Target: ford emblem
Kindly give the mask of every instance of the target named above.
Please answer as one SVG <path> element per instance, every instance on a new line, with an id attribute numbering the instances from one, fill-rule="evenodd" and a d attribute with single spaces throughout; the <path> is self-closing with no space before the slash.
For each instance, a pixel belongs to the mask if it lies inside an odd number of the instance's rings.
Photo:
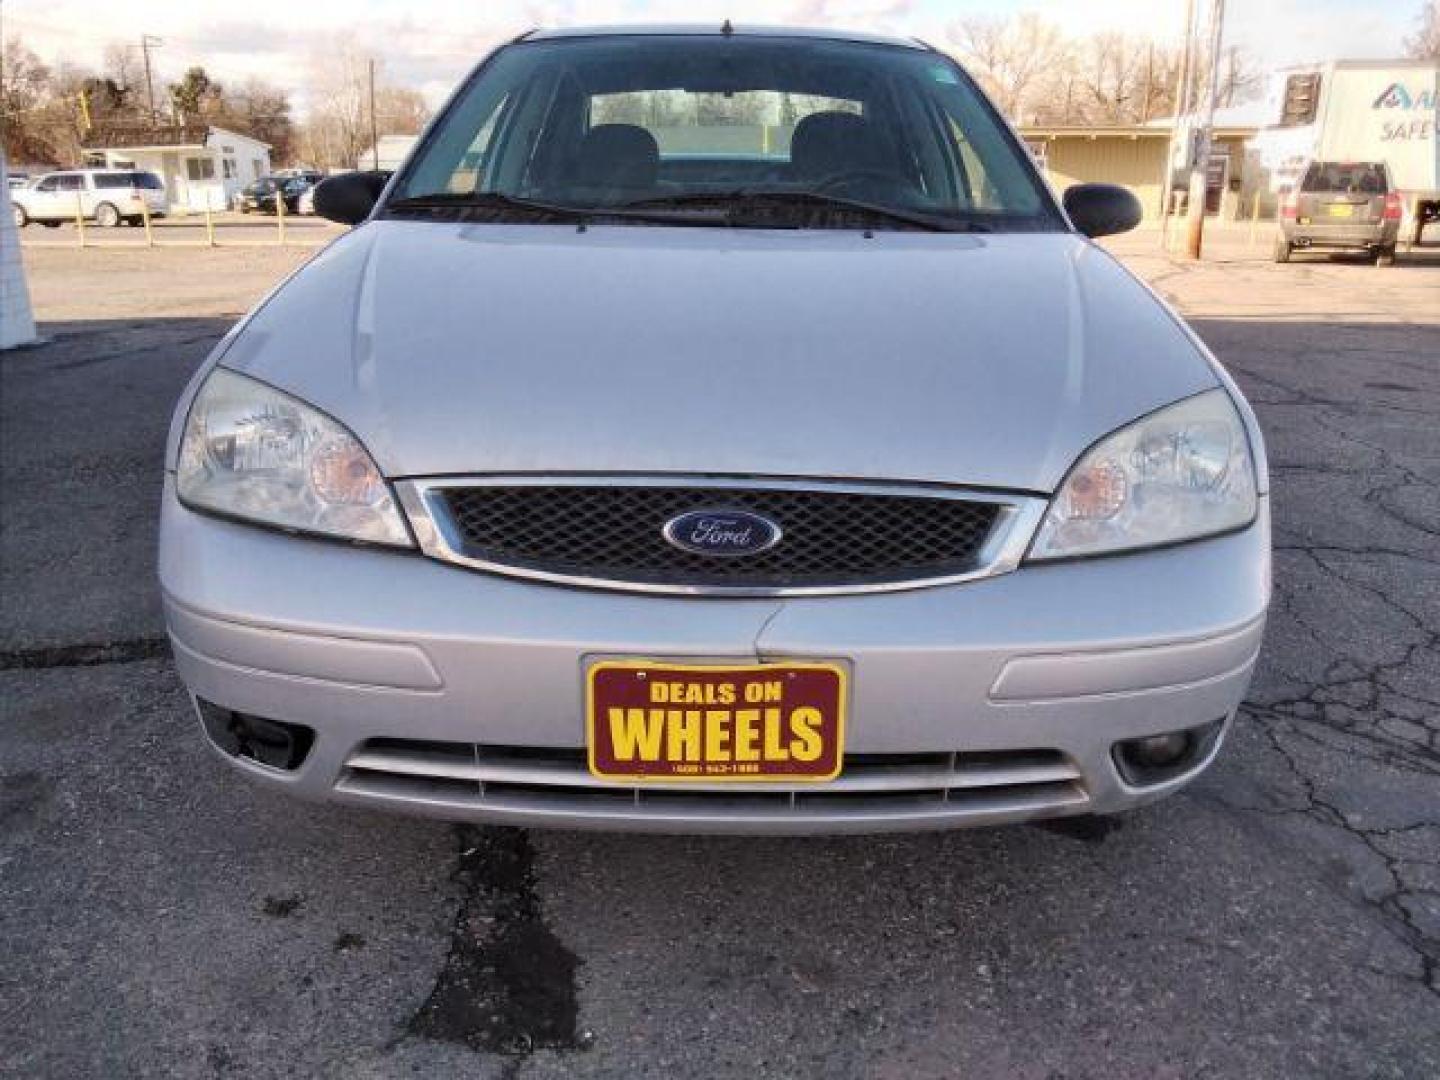
<path id="1" fill-rule="evenodd" d="M 700 509 L 681 514 L 666 521 L 663 530 L 664 538 L 673 546 L 687 552 L 709 556 L 751 556 L 770 550 L 780 542 L 783 532 L 777 523 L 761 515 L 742 510 Z"/>

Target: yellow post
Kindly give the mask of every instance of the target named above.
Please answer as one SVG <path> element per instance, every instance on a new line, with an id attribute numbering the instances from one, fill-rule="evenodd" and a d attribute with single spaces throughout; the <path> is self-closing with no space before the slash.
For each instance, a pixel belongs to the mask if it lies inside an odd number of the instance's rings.
<path id="1" fill-rule="evenodd" d="M 141 213 L 147 247 L 154 247 L 154 242 L 151 219 L 148 207 L 148 202 L 142 194 L 141 205 Z"/>
<path id="2" fill-rule="evenodd" d="M 276 189 L 275 193 L 278 237 L 278 244 L 284 247 L 286 236 L 285 213 L 284 185 L 282 182 Z"/>
<path id="3" fill-rule="evenodd" d="M 85 229 L 82 198 L 81 193 L 77 190 L 75 195 L 76 209 L 76 224 L 78 243 L 82 249 L 85 245 Z"/>
<path id="4" fill-rule="evenodd" d="M 216 246 L 213 213 L 211 208 L 209 194 L 207 193 L 205 204 L 205 218 L 207 241 L 208 246 L 212 247 Z"/>

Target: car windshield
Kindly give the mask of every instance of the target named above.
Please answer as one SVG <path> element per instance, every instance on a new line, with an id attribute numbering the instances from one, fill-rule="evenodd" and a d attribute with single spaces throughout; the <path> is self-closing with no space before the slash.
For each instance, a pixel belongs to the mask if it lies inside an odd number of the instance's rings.
<path id="1" fill-rule="evenodd" d="M 1384 194 L 1387 189 L 1384 167 L 1378 163 L 1327 163 L 1315 162 L 1310 165 L 1303 180 L 1301 189 L 1303 193 L 1322 194 Z"/>
<path id="2" fill-rule="evenodd" d="M 709 224 L 822 227 L 862 223 L 867 227 L 1009 230 L 1060 230 L 1064 224 L 1023 150 L 967 76 L 947 57 L 924 48 L 804 37 L 676 34 L 539 39 L 506 47 L 480 68 L 411 159 L 385 208 L 389 213 L 541 220 L 558 212 L 585 211 L 619 221 Z"/>

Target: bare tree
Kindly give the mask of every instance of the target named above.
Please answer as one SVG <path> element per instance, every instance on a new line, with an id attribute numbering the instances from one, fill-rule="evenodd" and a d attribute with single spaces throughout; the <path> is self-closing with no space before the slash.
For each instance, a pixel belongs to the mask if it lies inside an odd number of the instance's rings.
<path id="1" fill-rule="evenodd" d="M 116 42 L 105 46 L 101 68 L 101 75 L 116 84 L 120 89 L 128 94 L 133 94 L 138 90 L 143 88 L 143 69 L 137 56 L 135 46 Z"/>
<path id="2" fill-rule="evenodd" d="M 1088 99 L 1087 120 L 1109 124 L 1121 124 L 1138 121 L 1141 112 L 1146 56 L 1146 46 L 1125 35 L 1112 32 L 1094 35 L 1083 52 L 1083 82 Z"/>
<path id="3" fill-rule="evenodd" d="M 428 121 L 431 112 L 422 94 L 410 88 L 388 85 L 376 87 L 376 126 L 383 135 L 418 135 Z"/>
<path id="4" fill-rule="evenodd" d="M 360 155 L 369 143 L 367 61 L 359 55 L 352 42 L 346 42 L 337 51 L 313 65 L 310 87 L 310 115 L 307 124 L 307 154 L 316 161 L 352 169 L 357 167 Z"/>
<path id="5" fill-rule="evenodd" d="M 1065 57 L 1067 46 L 1059 30 L 1033 13 L 1025 13 L 1009 20 L 984 17 L 963 19 L 951 25 L 948 35 L 953 46 L 971 71 L 986 87 L 1002 111 L 1014 119 L 1020 119 L 1031 96 L 1044 75 Z"/>
<path id="6" fill-rule="evenodd" d="M 295 147 L 295 129 L 288 97 L 284 91 L 260 79 L 251 77 L 239 89 L 226 95 L 222 125 L 270 144 L 272 160 L 279 164 L 293 160 Z"/>
<path id="7" fill-rule="evenodd" d="M 51 91 L 52 79 L 50 69 L 16 36 L 5 39 L 0 58 L 0 130 L 3 134 L 4 150 L 8 160 L 22 162 L 42 161 L 51 159 L 52 147 L 44 129 L 45 125 L 41 109 Z"/>
<path id="8" fill-rule="evenodd" d="M 1405 48 L 1408 56 L 1416 59 L 1433 60 L 1440 60 L 1440 0 L 1428 0 L 1421 8 L 1416 18 L 1416 29 L 1414 34 L 1405 39 Z"/>
<path id="9" fill-rule="evenodd" d="M 345 42 L 337 51 L 317 61 L 312 70 L 309 116 L 301 132 L 300 147 L 302 156 L 312 163 L 349 168 L 359 168 L 362 156 L 371 144 L 368 59 L 359 53 L 352 42 Z M 429 110 L 419 92 L 382 82 L 377 72 L 376 103 L 376 125 L 381 135 L 417 134 L 428 118 Z"/>

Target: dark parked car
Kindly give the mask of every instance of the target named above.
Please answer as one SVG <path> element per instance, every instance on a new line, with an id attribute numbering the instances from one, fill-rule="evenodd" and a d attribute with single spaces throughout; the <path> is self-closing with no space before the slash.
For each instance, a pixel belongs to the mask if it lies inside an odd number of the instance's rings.
<path id="1" fill-rule="evenodd" d="M 264 177 L 247 186 L 240 194 L 237 207 L 241 213 L 255 212 L 273 214 L 277 213 L 276 199 L 278 190 L 283 198 L 285 211 L 292 214 L 298 212 L 299 197 L 314 184 L 303 177 Z"/>
<path id="2" fill-rule="evenodd" d="M 1384 162 L 1338 162 L 1314 161 L 1307 166 L 1297 190 L 1286 195 L 1280 208 L 1280 233 L 1275 242 L 1274 261 L 1287 262 L 1295 249 L 1319 248 L 1365 250 L 1381 265 L 1393 263 L 1397 236 L 1403 212 L 1401 198 L 1391 182 L 1389 171 Z"/>

